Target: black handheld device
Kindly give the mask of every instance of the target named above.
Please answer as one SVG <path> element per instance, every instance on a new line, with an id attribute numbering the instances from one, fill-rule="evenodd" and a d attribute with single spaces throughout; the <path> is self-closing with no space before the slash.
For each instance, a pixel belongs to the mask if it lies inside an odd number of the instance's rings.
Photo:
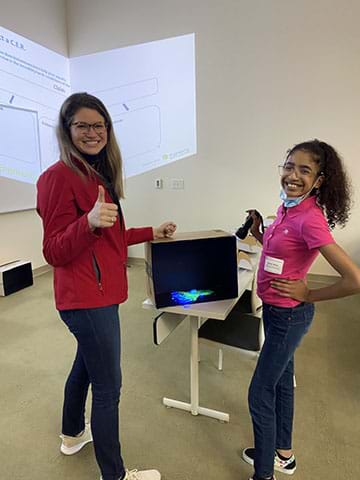
<path id="1" fill-rule="evenodd" d="M 238 229 L 235 234 L 239 239 L 244 239 L 248 234 L 249 230 L 251 227 L 253 223 L 253 219 L 251 215 L 251 213 L 249 213 L 244 223 Z M 260 214 L 257 210 L 253 210 L 255 214 L 261 221 L 261 225 L 263 225 L 263 223 L 262 218 Z"/>

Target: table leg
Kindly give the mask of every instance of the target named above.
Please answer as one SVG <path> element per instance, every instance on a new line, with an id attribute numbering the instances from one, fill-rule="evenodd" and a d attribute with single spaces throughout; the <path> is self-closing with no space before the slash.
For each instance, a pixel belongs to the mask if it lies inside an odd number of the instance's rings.
<path id="1" fill-rule="evenodd" d="M 198 328 L 200 319 L 194 316 L 190 318 L 190 383 L 190 389 L 191 407 L 191 411 L 192 415 L 198 415 L 199 403 L 199 369 L 198 354 L 199 350 L 198 337 Z"/>
<path id="2" fill-rule="evenodd" d="M 163 397 L 163 404 L 168 407 L 176 408 L 191 412 L 192 415 L 202 415 L 217 419 L 224 422 L 229 422 L 229 414 L 199 406 L 199 372 L 198 355 L 199 351 L 198 336 L 198 328 L 201 323 L 201 318 L 191 316 L 190 319 L 190 403 L 183 402 Z"/>

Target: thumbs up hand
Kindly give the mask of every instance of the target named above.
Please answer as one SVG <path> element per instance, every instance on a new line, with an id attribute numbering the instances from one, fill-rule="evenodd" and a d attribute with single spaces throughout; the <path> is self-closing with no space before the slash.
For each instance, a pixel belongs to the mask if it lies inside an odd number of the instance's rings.
<path id="1" fill-rule="evenodd" d="M 112 227 L 115 223 L 117 218 L 118 212 L 118 208 L 116 204 L 112 203 L 105 203 L 105 191 L 103 186 L 99 185 L 98 188 L 98 197 L 91 211 L 87 215 L 89 226 L 92 231 L 98 228 L 105 228 Z"/>
<path id="2" fill-rule="evenodd" d="M 104 188 L 100 185 L 98 185 L 98 199 L 96 199 L 100 202 L 105 203 L 105 192 Z"/>

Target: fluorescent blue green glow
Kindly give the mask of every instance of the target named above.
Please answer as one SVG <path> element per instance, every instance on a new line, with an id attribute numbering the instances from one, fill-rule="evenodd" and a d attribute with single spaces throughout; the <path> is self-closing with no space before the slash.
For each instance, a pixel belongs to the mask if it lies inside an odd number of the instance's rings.
<path id="1" fill-rule="evenodd" d="M 196 302 L 198 299 L 203 297 L 208 296 L 214 293 L 214 291 L 210 290 L 201 290 L 193 289 L 189 291 L 175 291 L 171 292 L 171 297 L 173 301 L 177 304 L 187 304 Z"/>

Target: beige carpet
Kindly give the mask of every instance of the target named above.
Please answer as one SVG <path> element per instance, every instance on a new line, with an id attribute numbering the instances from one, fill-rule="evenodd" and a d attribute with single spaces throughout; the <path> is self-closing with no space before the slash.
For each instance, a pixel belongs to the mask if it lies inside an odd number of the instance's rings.
<path id="1" fill-rule="evenodd" d="M 224 372 L 217 371 L 217 350 L 201 345 L 200 384 L 200 402 L 202 406 L 221 410 L 230 413 L 230 424 L 224 424 L 206 417 L 194 417 L 188 413 L 162 406 L 162 396 L 189 401 L 189 330 L 186 321 L 158 348 L 152 344 L 152 313 L 140 307 L 145 295 L 144 267 L 137 265 L 129 268 L 130 300 L 121 307 L 124 381 L 121 405 L 121 434 L 124 458 L 129 468 L 158 467 L 164 480 L 247 480 L 252 469 L 239 458 L 241 449 L 252 444 L 251 426 L 247 408 L 247 390 L 255 362 L 233 350 L 224 350 Z M 73 359 L 75 343 L 54 309 L 51 273 L 35 278 L 35 285 L 0 300 L 0 480 L 98 480 L 99 475 L 91 444 L 75 457 L 63 457 L 59 451 L 59 440 L 63 384 Z M 318 304 L 314 324 L 296 355 L 296 411 L 294 445 L 298 461 L 297 480 L 339 480 L 360 478 L 360 464 L 358 453 L 360 442 L 360 312 L 360 296 Z M 287 477 L 278 473 L 278 479 Z"/>

